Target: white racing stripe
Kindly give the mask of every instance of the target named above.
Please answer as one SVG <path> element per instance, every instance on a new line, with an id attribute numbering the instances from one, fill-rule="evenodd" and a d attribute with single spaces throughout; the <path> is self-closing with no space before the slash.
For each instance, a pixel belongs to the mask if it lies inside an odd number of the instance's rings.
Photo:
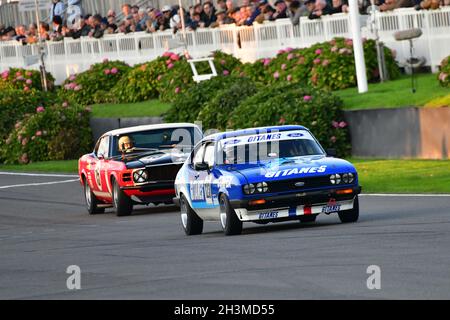
<path id="1" fill-rule="evenodd" d="M 72 182 L 79 181 L 79 179 L 71 179 L 71 180 L 53 181 L 51 182 L 35 183 L 21 184 L 4 186 L 0 186 L 0 189 L 4 189 L 20 187 L 37 186 L 46 185 L 50 185 L 66 183 Z"/>
<path id="2" fill-rule="evenodd" d="M 379 197 L 450 197 L 450 194 L 360 194 L 360 196 Z"/>
<path id="3" fill-rule="evenodd" d="M 77 175 L 57 174 L 46 174 L 28 173 L 9 172 L 6 172 L 0 171 L 0 175 L 7 175 L 22 176 L 41 177 L 61 177 L 74 178 L 79 176 Z"/>

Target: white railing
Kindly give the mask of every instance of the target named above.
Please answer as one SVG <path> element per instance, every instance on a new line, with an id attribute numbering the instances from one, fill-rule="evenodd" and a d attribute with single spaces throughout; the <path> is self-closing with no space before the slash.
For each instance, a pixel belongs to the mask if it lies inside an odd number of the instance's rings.
<path id="1" fill-rule="evenodd" d="M 275 56 L 278 50 L 288 47 L 305 47 L 337 37 L 350 37 L 350 24 L 347 14 L 336 14 L 313 20 L 302 18 L 299 25 L 293 26 L 288 19 L 242 27 L 228 25 L 213 29 L 199 29 L 187 32 L 188 51 L 194 57 L 203 57 L 215 50 L 220 50 L 234 55 L 244 61 L 254 61 L 260 58 Z M 181 33 L 174 34 L 170 31 L 151 33 L 140 32 L 127 34 L 107 35 L 100 39 L 84 38 L 75 40 L 67 38 L 59 42 L 49 42 L 45 43 L 47 69 L 55 76 L 57 83 L 60 83 L 71 74 L 87 70 L 91 64 L 101 61 L 105 58 L 123 60 L 130 64 L 135 64 L 154 59 L 165 51 L 165 40 L 182 37 Z M 443 58 L 450 54 L 450 7 L 445 7 L 437 10 L 419 11 L 412 9 L 400 9 L 387 13 L 377 13 L 376 18 L 380 39 L 388 46 L 397 51 L 397 60 L 402 63 L 409 55 L 409 46 L 408 41 L 397 42 L 392 35 L 397 31 L 419 26 L 423 31 L 422 37 L 414 40 L 415 56 L 424 56 L 427 65 L 435 71 Z M 22 46 L 13 41 L 0 43 L 0 70 L 10 67 L 24 67 L 24 57 L 37 52 L 35 45 Z M 372 36 L 366 27 L 362 33 L 368 37 Z"/>

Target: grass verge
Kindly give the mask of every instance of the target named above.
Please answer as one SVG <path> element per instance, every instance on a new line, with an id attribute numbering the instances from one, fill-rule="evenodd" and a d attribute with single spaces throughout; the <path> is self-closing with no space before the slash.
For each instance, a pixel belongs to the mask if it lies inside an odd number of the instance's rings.
<path id="1" fill-rule="evenodd" d="M 360 184 L 363 188 L 363 193 L 450 193 L 450 160 L 378 160 L 356 159 L 349 159 L 355 166 L 359 175 Z"/>
<path id="2" fill-rule="evenodd" d="M 164 103 L 156 99 L 142 102 L 135 103 L 113 104 L 102 104 L 92 105 L 92 117 L 101 118 L 108 118 L 131 117 L 143 117 L 147 116 L 149 117 L 160 116 L 164 113 L 170 108 L 170 104 Z"/>
<path id="3" fill-rule="evenodd" d="M 450 193 L 450 160 L 379 160 L 357 159 L 349 159 L 357 168 L 359 175 L 360 183 L 363 187 L 363 193 Z M 0 165 L 0 170 L 27 172 L 52 172 L 77 173 L 77 160 L 69 160 L 67 161 L 59 161 L 39 162 L 26 165 Z"/>
<path id="4" fill-rule="evenodd" d="M 78 173 L 78 160 L 67 160 L 65 161 L 48 161 L 31 163 L 26 165 L 0 165 L 0 171 L 30 172 L 63 173 Z"/>
<path id="5" fill-rule="evenodd" d="M 435 74 L 419 74 L 417 77 L 417 91 L 412 94 L 411 87 L 411 80 L 410 76 L 403 76 L 399 79 L 382 83 L 377 83 L 369 84 L 368 92 L 361 94 L 358 93 L 357 88 L 350 88 L 333 92 L 338 96 L 342 98 L 344 102 L 344 108 L 348 110 L 357 109 L 382 108 L 404 107 L 413 106 L 423 106 L 431 100 L 442 97 L 449 94 L 449 89 L 440 86 Z"/>

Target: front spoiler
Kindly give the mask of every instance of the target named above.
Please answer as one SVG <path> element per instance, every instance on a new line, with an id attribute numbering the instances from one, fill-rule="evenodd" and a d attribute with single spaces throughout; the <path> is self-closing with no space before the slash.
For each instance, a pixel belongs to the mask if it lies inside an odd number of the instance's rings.
<path id="1" fill-rule="evenodd" d="M 327 203 L 330 199 L 334 199 L 336 201 L 343 201 L 352 199 L 361 192 L 361 186 L 352 187 L 352 193 L 348 194 L 337 194 L 336 192 L 341 189 L 332 189 L 315 191 L 291 193 L 292 194 L 264 197 L 263 195 L 257 198 L 241 200 L 230 200 L 230 204 L 234 209 L 243 208 L 250 211 L 279 208 L 290 208 L 305 205 L 310 205 Z M 251 205 L 249 202 L 256 199 L 265 200 L 265 204 L 257 205 Z M 350 189 L 349 187 L 344 189 Z"/>

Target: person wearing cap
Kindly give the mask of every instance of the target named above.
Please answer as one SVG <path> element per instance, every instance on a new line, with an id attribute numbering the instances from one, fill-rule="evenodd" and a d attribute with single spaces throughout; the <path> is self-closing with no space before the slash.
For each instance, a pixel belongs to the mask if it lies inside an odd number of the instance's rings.
<path id="1" fill-rule="evenodd" d="M 288 18 L 287 13 L 287 7 L 285 2 L 283 1 L 285 0 L 276 0 L 276 1 L 274 4 L 276 8 L 276 12 L 273 14 L 272 19 L 273 20 Z"/>
<path id="2" fill-rule="evenodd" d="M 302 4 L 298 0 L 294 0 L 289 4 L 289 9 L 291 13 L 290 18 L 293 25 L 298 25 L 300 20 L 300 17 L 304 16 L 308 16 L 310 13 L 306 5 Z"/>
<path id="3" fill-rule="evenodd" d="M 234 20 L 230 19 L 227 15 L 225 10 L 219 9 L 216 13 L 217 20 L 209 26 L 212 28 L 215 28 L 220 26 L 223 25 L 230 24 L 234 23 Z"/>

